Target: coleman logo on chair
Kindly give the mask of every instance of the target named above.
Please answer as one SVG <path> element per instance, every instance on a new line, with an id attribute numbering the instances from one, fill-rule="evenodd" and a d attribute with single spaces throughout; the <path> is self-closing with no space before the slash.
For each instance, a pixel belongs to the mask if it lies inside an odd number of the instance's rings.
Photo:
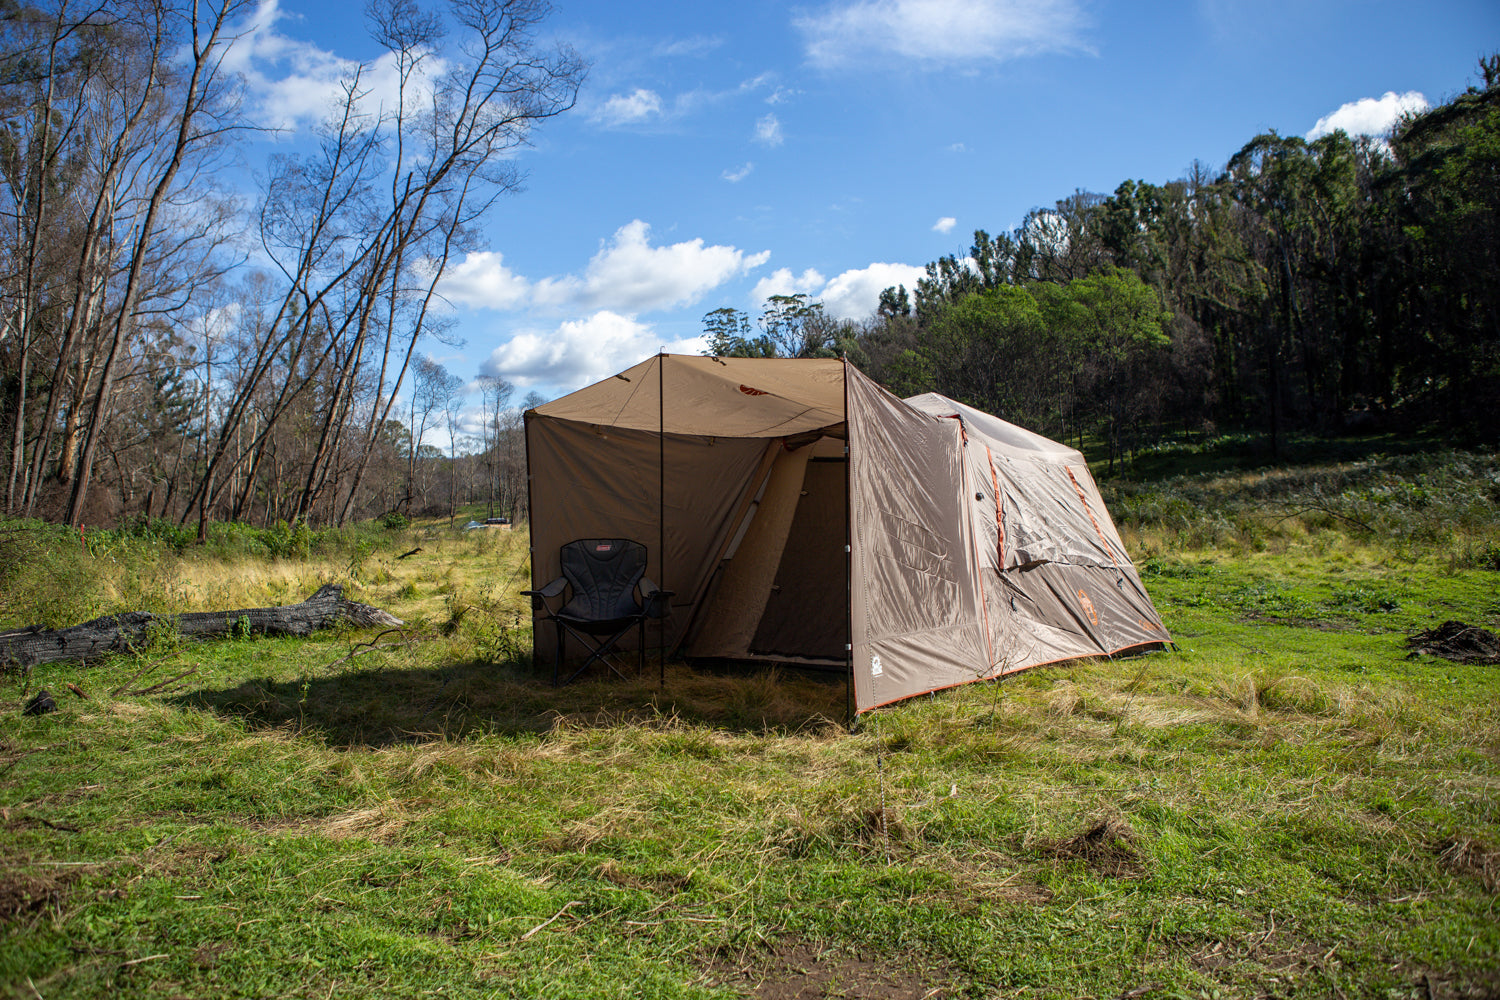
<path id="1" fill-rule="evenodd" d="M 612 543 L 600 543 L 595 546 L 595 551 L 600 552 L 607 552 L 612 550 Z"/>

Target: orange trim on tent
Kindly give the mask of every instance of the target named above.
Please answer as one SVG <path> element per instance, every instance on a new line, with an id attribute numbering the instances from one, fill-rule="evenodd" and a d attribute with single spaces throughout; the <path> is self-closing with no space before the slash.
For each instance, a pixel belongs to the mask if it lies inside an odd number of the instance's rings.
<path id="1" fill-rule="evenodd" d="M 992 450 L 986 446 L 996 507 L 997 545 L 997 571 L 1003 570 L 1004 566 L 1005 531 L 1004 524 L 1004 513 L 1001 493 L 998 486 L 998 477 L 993 458 Z"/>
<path id="2" fill-rule="evenodd" d="M 1088 515 L 1095 530 L 1117 571 L 1119 567 L 1119 561 L 1112 546 L 1103 532 L 1071 467 L 1064 466 L 1068 476 L 1083 507 Z"/>

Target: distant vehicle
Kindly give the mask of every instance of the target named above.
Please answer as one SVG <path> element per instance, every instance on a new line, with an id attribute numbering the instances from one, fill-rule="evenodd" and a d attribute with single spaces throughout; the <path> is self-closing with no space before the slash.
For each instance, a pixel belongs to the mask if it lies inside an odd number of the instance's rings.
<path id="1" fill-rule="evenodd" d="M 460 530 L 467 531 L 497 527 L 502 527 L 509 528 L 511 525 L 511 520 L 507 517 L 495 517 L 491 518 L 487 518 L 483 521 L 471 520 Z"/>

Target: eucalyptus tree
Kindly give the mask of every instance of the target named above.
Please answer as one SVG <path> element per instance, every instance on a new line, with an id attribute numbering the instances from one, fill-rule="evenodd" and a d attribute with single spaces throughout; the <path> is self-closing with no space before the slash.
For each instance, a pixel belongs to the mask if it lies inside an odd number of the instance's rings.
<path id="1" fill-rule="evenodd" d="M 313 433 L 316 441 L 293 512 L 302 518 L 324 509 L 330 521 L 350 515 L 367 465 L 389 420 L 420 339 L 429 332 L 440 283 L 453 256 L 469 246 L 473 228 L 500 196 L 518 189 L 521 179 L 514 157 L 537 126 L 573 107 L 585 68 L 571 49 L 545 49 L 534 37 L 550 8 L 543 0 L 449 0 L 432 14 L 405 0 L 382 0 L 370 9 L 372 33 L 397 69 L 395 92 L 380 103 L 365 82 L 369 67 L 358 67 L 345 82 L 337 110 L 322 129 L 320 149 L 309 157 L 284 157 L 274 164 L 260 214 L 263 246 L 280 271 L 285 290 L 268 324 L 272 334 L 247 366 L 247 377 L 227 407 L 196 498 L 202 525 L 216 497 L 215 473 L 236 466 L 245 456 L 232 447 L 232 429 L 270 376 L 278 356 L 311 357 L 306 377 L 286 384 L 276 394 L 254 447 L 258 448 L 326 366 L 337 370 Z M 315 328 L 327 334 L 314 344 Z"/>
<path id="2" fill-rule="evenodd" d="M 222 70 L 232 22 L 250 8 L 251 0 L 221 0 L 216 4 L 194 0 L 179 7 L 152 0 L 130 10 L 133 26 L 147 45 L 140 73 L 141 94 L 127 105 L 125 127 L 133 129 L 138 108 L 155 107 L 164 115 L 155 121 L 168 127 L 151 129 L 138 146 L 119 133 L 118 150 L 132 156 L 127 181 L 137 189 L 140 207 L 121 249 L 126 262 L 115 307 L 98 346 L 104 350 L 89 408 L 89 421 L 68 506 L 67 523 L 81 523 L 98 445 L 108 423 L 109 406 L 123 348 L 134 329 L 141 301 L 155 292 L 146 290 L 147 263 L 160 239 L 174 199 L 183 196 L 180 182 L 225 135 L 244 126 L 239 118 L 235 80 Z"/>

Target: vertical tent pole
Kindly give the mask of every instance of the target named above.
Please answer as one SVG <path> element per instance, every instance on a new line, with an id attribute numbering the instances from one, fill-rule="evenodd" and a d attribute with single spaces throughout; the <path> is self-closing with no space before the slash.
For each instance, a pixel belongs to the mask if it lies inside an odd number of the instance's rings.
<path id="1" fill-rule="evenodd" d="M 665 504 L 664 417 L 665 402 L 664 385 L 664 365 L 667 354 L 663 351 L 658 354 L 659 430 L 659 535 L 658 543 L 660 580 L 657 584 L 661 589 L 666 590 Z M 670 615 L 670 598 L 667 598 L 668 605 L 664 617 L 660 619 L 658 652 L 659 666 L 659 688 L 664 690 L 665 673 L 666 623 Z"/>
<path id="2" fill-rule="evenodd" d="M 852 604 L 852 540 L 851 515 L 852 493 L 851 489 L 852 437 L 848 398 L 848 377 L 849 366 L 846 354 L 842 359 L 843 365 L 843 383 L 845 427 L 844 465 L 845 471 L 845 501 L 846 599 L 846 727 L 852 730 L 855 718 L 853 704 L 852 680 L 854 667 L 852 651 L 853 635 Z"/>
<path id="3" fill-rule="evenodd" d="M 534 408 L 523 412 L 523 434 L 526 456 L 527 520 L 527 538 L 530 585 L 532 589 L 539 589 L 536 572 L 533 506 L 533 479 L 530 469 L 530 448 L 529 441 L 531 424 L 535 414 Z M 536 665 L 536 610 L 532 609 L 532 622 L 533 640 L 531 650 L 531 666 L 534 672 Z M 456 498 L 453 497 L 450 476 L 450 524 Z M 561 654 L 561 646 L 556 653 Z"/>

